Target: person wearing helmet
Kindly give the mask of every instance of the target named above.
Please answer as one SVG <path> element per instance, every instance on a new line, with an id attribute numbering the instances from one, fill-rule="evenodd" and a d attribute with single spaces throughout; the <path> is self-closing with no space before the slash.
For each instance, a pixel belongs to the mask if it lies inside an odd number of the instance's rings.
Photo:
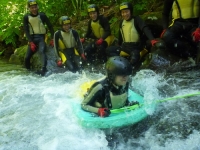
<path id="1" fill-rule="evenodd" d="M 82 43 L 88 38 L 93 39 L 86 47 L 84 51 L 88 60 L 88 61 L 92 61 L 92 56 L 94 56 L 94 54 L 97 54 L 100 60 L 101 58 L 103 62 L 105 62 L 107 58 L 106 53 L 106 49 L 109 44 L 112 37 L 111 35 L 111 31 L 110 26 L 108 21 L 104 16 L 100 15 L 99 16 L 99 11 L 98 7 L 94 4 L 90 4 L 88 8 L 88 12 L 90 19 L 88 23 L 88 28 L 86 33 L 85 38 L 81 39 Z M 97 48 L 98 46 L 98 50 L 97 52 Z"/>
<path id="2" fill-rule="evenodd" d="M 200 9 L 200 1 L 198 0 L 166 0 L 164 1 L 163 16 L 163 32 L 161 33 L 161 37 L 165 42 L 170 52 L 180 57 L 185 58 L 192 57 L 196 58 L 196 63 L 199 63 L 200 59 L 200 13 L 199 15 Z M 172 21 L 170 21 L 170 18 L 172 18 Z"/>
<path id="3" fill-rule="evenodd" d="M 107 74 L 105 78 L 98 81 L 93 84 L 88 92 L 85 97 L 81 104 L 82 109 L 86 111 L 98 114 L 101 117 L 105 117 L 109 116 L 110 112 L 111 109 L 115 109 L 132 104 L 128 101 L 128 97 L 129 81 L 130 83 L 129 77 L 132 73 L 132 67 L 128 60 L 126 58 L 119 56 L 113 56 L 115 57 L 110 57 L 106 63 L 106 70 Z"/>
<path id="4" fill-rule="evenodd" d="M 120 4 L 120 14 L 121 12 L 122 19 L 120 23 L 119 32 L 118 43 L 119 47 L 111 48 L 108 50 L 110 55 L 118 55 L 127 57 L 127 60 L 128 58 L 133 66 L 134 66 L 139 63 L 140 57 L 140 52 L 145 48 L 148 50 L 158 42 L 153 36 L 152 32 L 150 30 L 143 20 L 138 16 L 134 16 L 133 13 L 133 7 L 131 3 L 127 2 L 124 2 Z M 146 37 L 147 37 L 148 40 L 146 42 Z M 143 35 L 147 36 L 145 37 L 144 39 Z M 114 54 L 113 52 L 114 49 Z"/>
<path id="5" fill-rule="evenodd" d="M 76 30 L 72 29 L 71 22 L 70 18 L 67 16 L 61 16 L 59 19 L 59 24 L 61 25 L 61 29 L 55 32 L 54 37 L 55 47 L 54 45 L 56 56 L 57 54 L 57 64 L 58 66 L 62 66 L 62 64 L 66 64 L 67 68 L 72 72 L 81 71 L 81 58 L 80 58 L 81 56 L 83 60 L 86 60 L 83 50 L 82 43 L 80 42 L 80 38 Z M 76 50 L 78 49 L 79 51 Z"/>
<path id="6" fill-rule="evenodd" d="M 50 45 L 53 46 L 53 37 L 54 31 L 52 26 L 48 18 L 45 14 L 45 13 L 37 11 L 39 10 L 39 8 L 38 3 L 34 0 L 28 0 L 27 5 L 28 8 L 30 12 L 29 14 L 24 15 L 23 20 L 23 24 L 25 33 L 28 40 L 28 47 L 27 52 L 25 58 L 25 65 L 26 69 L 30 70 L 31 69 L 30 60 L 33 55 L 38 51 L 39 55 L 40 54 L 42 61 L 42 69 L 39 71 L 37 73 L 43 76 L 47 70 L 46 68 L 47 64 L 47 60 L 45 52 L 46 49 L 45 36 L 47 32 L 46 27 L 45 29 L 45 24 L 47 25 L 50 31 L 52 40 L 51 39 Z"/>

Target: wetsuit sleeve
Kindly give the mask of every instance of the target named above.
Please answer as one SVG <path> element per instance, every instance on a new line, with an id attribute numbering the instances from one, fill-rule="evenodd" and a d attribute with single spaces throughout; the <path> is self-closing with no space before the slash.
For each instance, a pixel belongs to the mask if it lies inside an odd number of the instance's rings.
<path id="1" fill-rule="evenodd" d="M 135 16 L 136 23 L 140 30 L 146 35 L 149 40 L 150 40 L 154 39 L 153 35 L 151 31 L 144 21 L 138 16 L 136 18 Z"/>
<path id="2" fill-rule="evenodd" d="M 165 0 L 164 2 L 164 6 L 162 14 L 163 25 L 163 29 L 167 29 L 169 24 L 169 17 L 172 7 L 174 0 Z"/>
<path id="3" fill-rule="evenodd" d="M 72 30 L 74 38 L 77 44 L 78 50 L 80 55 L 83 54 L 83 47 L 81 41 L 80 43 L 80 38 L 78 34 L 75 30 Z"/>
<path id="4" fill-rule="evenodd" d="M 200 11 L 199 11 L 199 20 L 198 20 L 198 26 L 200 28 Z M 200 10 L 200 5 L 199 5 L 199 10 Z M 200 4 L 200 0 L 199 0 L 199 4 Z"/>
<path id="5" fill-rule="evenodd" d="M 94 103 L 98 101 L 98 99 L 103 98 L 103 88 L 101 84 L 98 84 L 94 87 L 93 87 L 89 93 L 82 102 L 81 105 L 82 109 L 86 111 L 94 113 L 98 113 L 98 109 L 100 108 L 94 107 Z"/>
<path id="6" fill-rule="evenodd" d="M 121 46 L 123 42 L 121 31 L 122 27 L 122 21 L 120 21 L 119 29 L 118 34 L 118 44 Z"/>
<path id="7" fill-rule="evenodd" d="M 56 31 L 54 35 L 54 47 L 55 53 L 58 59 L 59 57 L 59 32 L 61 31 Z"/>
<path id="8" fill-rule="evenodd" d="M 49 30 L 50 30 L 51 38 L 52 40 L 54 35 L 54 30 L 52 24 L 51 25 L 50 21 L 46 15 L 47 14 L 41 13 L 40 16 L 41 14 L 41 19 L 44 20 L 45 24 L 47 25 Z"/>
<path id="9" fill-rule="evenodd" d="M 30 34 L 29 28 L 28 15 L 29 14 L 26 14 L 23 19 L 23 25 L 25 34 L 29 42 L 32 42 L 33 41 Z"/>
<path id="10" fill-rule="evenodd" d="M 104 17 L 100 18 L 102 21 L 100 21 L 101 25 L 104 29 L 104 33 L 102 37 L 104 40 L 110 35 L 111 35 L 111 31 L 108 19 Z"/>
<path id="11" fill-rule="evenodd" d="M 91 26 L 91 20 L 89 20 L 87 30 L 85 37 L 85 38 L 89 38 L 92 33 Z"/>

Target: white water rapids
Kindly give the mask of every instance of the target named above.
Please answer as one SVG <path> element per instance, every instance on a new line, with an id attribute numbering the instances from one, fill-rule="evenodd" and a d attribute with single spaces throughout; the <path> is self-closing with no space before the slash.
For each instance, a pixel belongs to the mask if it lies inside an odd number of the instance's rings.
<path id="1" fill-rule="evenodd" d="M 71 105 L 73 101 L 81 102 L 82 98 L 80 95 L 80 86 L 86 82 L 103 77 L 103 75 L 94 73 L 86 72 L 82 74 L 74 74 L 69 72 L 54 74 L 47 77 L 41 77 L 31 73 L 27 73 L 24 69 L 18 70 L 5 71 L 0 72 L 0 150 L 84 150 L 108 150 L 112 149 L 121 150 L 147 150 L 200 150 L 200 130 L 198 126 L 188 126 L 193 122 L 190 117 L 197 118 L 197 124 L 200 120 L 199 108 L 195 110 L 187 105 L 186 100 L 172 101 L 164 103 L 158 106 L 156 110 L 147 110 L 150 119 L 132 127 L 128 127 L 121 129 L 114 129 L 106 131 L 98 129 L 90 129 L 82 127 L 77 121 L 76 116 L 73 112 Z M 150 70 L 142 70 L 132 77 L 132 85 L 135 90 L 144 95 L 145 103 L 150 103 L 155 100 L 164 98 L 166 96 L 174 96 L 172 91 L 176 91 L 175 95 L 182 95 L 186 93 L 196 92 L 197 90 L 187 86 L 183 88 L 177 85 L 172 78 L 165 79 L 163 74 L 157 74 Z M 189 98 L 198 106 L 200 103 L 197 98 Z M 180 127 L 180 122 L 184 122 L 185 128 Z M 189 127 L 191 132 L 183 136 Z M 106 138 L 110 132 L 111 139 Z M 142 129 L 143 125 L 146 127 Z M 177 130 L 174 128 L 179 127 Z"/>

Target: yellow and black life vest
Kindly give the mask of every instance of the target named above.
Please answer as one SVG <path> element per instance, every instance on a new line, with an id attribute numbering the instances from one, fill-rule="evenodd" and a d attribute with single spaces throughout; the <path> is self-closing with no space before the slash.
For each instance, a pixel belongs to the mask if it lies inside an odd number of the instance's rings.
<path id="1" fill-rule="evenodd" d="M 134 18 L 129 21 L 123 20 L 122 23 L 120 30 L 123 40 L 123 42 L 139 42 L 140 40 L 140 36 L 135 26 L 134 22 Z"/>
<path id="2" fill-rule="evenodd" d="M 172 8 L 172 18 L 175 19 L 181 18 L 184 19 L 197 18 L 199 17 L 199 13 L 200 5 L 199 0 L 174 0 Z"/>
<path id="3" fill-rule="evenodd" d="M 30 34 L 46 34 L 47 31 L 46 30 L 45 26 L 42 21 L 40 17 L 40 15 L 39 15 L 35 17 L 34 17 L 30 15 L 28 16 L 29 28 Z"/>
<path id="4" fill-rule="evenodd" d="M 59 43 L 59 47 L 62 49 L 75 47 L 76 46 L 76 42 L 72 32 L 72 30 L 71 30 L 68 32 L 59 31 L 61 32 L 61 37 L 63 38 L 58 40 L 60 40 Z M 63 48 L 63 45 L 60 45 L 60 42 L 63 42 L 64 46 Z"/>
<path id="5" fill-rule="evenodd" d="M 63 63 L 65 63 L 67 60 L 66 56 L 64 55 L 63 50 L 67 48 L 71 48 L 74 47 L 75 56 L 76 55 L 80 56 L 79 55 L 79 54 L 76 48 L 75 49 L 76 43 L 73 32 L 73 30 L 70 30 L 70 32 L 68 33 L 62 31 L 58 31 L 59 33 L 58 45 L 59 49 L 59 56 L 60 56 Z"/>
<path id="6" fill-rule="evenodd" d="M 93 21 L 91 21 L 91 27 L 92 31 L 96 38 L 101 38 L 103 36 L 104 32 L 104 30 L 102 26 L 100 25 L 99 20 L 95 22 Z"/>

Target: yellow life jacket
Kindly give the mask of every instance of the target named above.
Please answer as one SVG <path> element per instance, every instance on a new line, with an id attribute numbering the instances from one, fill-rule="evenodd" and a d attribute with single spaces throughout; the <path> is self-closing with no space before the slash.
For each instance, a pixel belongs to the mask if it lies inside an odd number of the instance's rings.
<path id="1" fill-rule="evenodd" d="M 174 2 L 172 8 L 172 18 L 175 19 L 181 18 L 183 19 L 198 18 L 199 16 L 199 9 L 200 5 L 199 0 L 174 0 Z"/>
<path id="2" fill-rule="evenodd" d="M 134 24 L 134 19 L 133 19 L 129 21 L 123 20 L 122 25 L 120 29 L 121 34 L 123 39 L 123 42 L 139 42 L 140 38 L 139 34 Z"/>
<path id="3" fill-rule="evenodd" d="M 91 26 L 93 34 L 98 38 L 101 38 L 103 36 L 104 32 L 104 30 L 102 26 L 100 25 L 99 20 L 95 22 L 93 21 L 91 21 Z"/>
<path id="4" fill-rule="evenodd" d="M 91 21 L 91 25 L 92 31 L 95 36 L 95 37 L 100 38 L 104 35 L 104 30 L 99 21 L 99 20 L 95 22 L 93 21 Z M 107 43 L 109 47 L 113 42 L 114 42 L 115 38 L 113 35 L 108 36 L 105 40 Z"/>
<path id="5" fill-rule="evenodd" d="M 72 32 L 72 30 L 68 31 L 70 32 L 65 32 L 61 31 L 62 41 L 64 42 L 65 48 L 63 49 L 67 48 L 71 48 L 76 46 L 76 42 Z"/>
<path id="6" fill-rule="evenodd" d="M 126 101 L 128 97 L 128 93 L 126 92 L 120 95 L 113 95 L 113 93 L 112 92 L 108 92 L 110 93 L 110 97 L 112 105 L 112 109 L 117 109 L 122 107 L 125 106 Z M 106 103 L 105 104 L 106 106 Z"/>
<path id="7" fill-rule="evenodd" d="M 40 15 L 39 15 L 35 17 L 33 17 L 29 15 L 28 18 L 29 24 L 29 28 L 30 34 L 46 34 L 46 29 L 40 17 Z"/>
<path id="8" fill-rule="evenodd" d="M 59 32 L 61 32 L 61 36 L 58 41 L 58 46 L 60 50 L 59 52 L 60 58 L 61 56 L 62 63 L 64 63 L 68 60 L 67 59 L 63 52 L 61 51 L 67 48 L 71 48 L 76 46 L 76 43 L 73 35 L 72 30 L 68 33 L 61 31 Z M 75 54 L 76 55 L 80 56 L 79 55 L 79 54 L 76 48 L 74 48 Z"/>

